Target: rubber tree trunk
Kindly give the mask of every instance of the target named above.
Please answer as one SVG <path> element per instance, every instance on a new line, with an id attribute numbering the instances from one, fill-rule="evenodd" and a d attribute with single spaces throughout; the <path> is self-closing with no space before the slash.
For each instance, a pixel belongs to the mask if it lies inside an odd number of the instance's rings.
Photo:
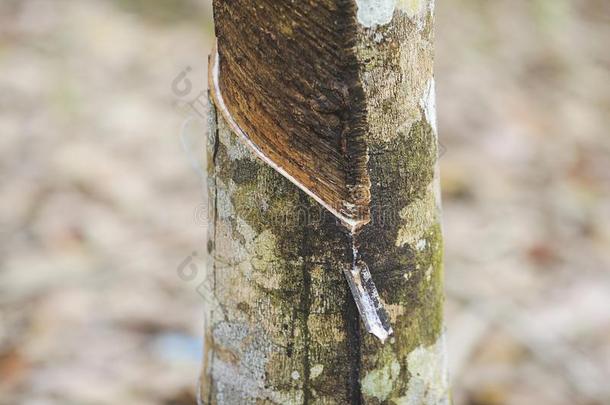
<path id="1" fill-rule="evenodd" d="M 367 168 L 371 186 L 370 221 L 353 237 L 337 218 L 259 158 L 245 144 L 244 140 L 234 133 L 217 105 L 211 104 L 208 153 L 209 229 L 210 276 L 213 282 L 212 304 L 206 306 L 205 349 L 200 391 L 201 404 L 444 404 L 449 402 L 442 322 L 443 274 L 433 74 L 433 4 L 427 0 L 343 1 L 358 25 L 352 42 L 366 109 Z M 353 266 L 352 237 L 356 243 L 361 260 L 367 263 L 394 331 L 384 343 L 366 332 L 343 272 Z"/>

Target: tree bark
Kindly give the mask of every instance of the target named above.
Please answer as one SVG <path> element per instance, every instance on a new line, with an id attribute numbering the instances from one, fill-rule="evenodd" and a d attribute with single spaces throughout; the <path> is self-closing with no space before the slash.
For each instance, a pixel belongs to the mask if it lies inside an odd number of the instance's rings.
<path id="1" fill-rule="evenodd" d="M 206 306 L 205 347 L 200 392 L 201 404 L 447 404 L 449 397 L 443 335 L 443 273 L 433 73 L 433 4 L 428 0 L 360 0 L 337 3 L 351 3 L 349 10 L 356 24 L 353 45 L 366 115 L 364 136 L 367 147 L 367 170 L 370 181 L 370 222 L 353 234 L 330 212 L 253 153 L 229 123 L 224 111 L 212 102 L 208 140 L 209 251 L 212 286 L 212 304 Z M 366 332 L 343 272 L 353 270 L 356 260 L 368 266 L 394 331 L 384 343 Z"/>

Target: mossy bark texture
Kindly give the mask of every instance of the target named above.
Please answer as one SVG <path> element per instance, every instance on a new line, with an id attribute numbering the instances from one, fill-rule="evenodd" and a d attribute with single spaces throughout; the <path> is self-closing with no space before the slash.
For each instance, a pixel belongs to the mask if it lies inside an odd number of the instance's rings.
<path id="1" fill-rule="evenodd" d="M 354 236 L 335 217 L 271 167 L 259 159 L 231 129 L 215 105 L 211 105 L 208 149 L 209 231 L 210 276 L 214 287 L 206 310 L 205 349 L 200 394 L 202 404 L 449 404 L 443 336 L 442 243 L 437 162 L 438 151 L 434 107 L 434 86 L 432 66 L 433 6 L 428 0 L 399 1 L 356 1 L 359 25 L 354 44 L 366 106 L 366 142 L 368 149 L 368 173 L 371 184 L 370 222 Z M 352 237 L 362 260 L 368 265 L 382 301 L 389 314 L 394 333 L 384 344 L 365 331 L 342 271 L 353 266 Z M 390 18 L 367 8 L 369 3 L 388 3 Z"/>

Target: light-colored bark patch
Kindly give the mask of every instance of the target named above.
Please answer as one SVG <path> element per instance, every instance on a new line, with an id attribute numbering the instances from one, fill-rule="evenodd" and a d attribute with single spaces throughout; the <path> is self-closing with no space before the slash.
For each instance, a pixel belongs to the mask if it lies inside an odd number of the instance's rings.
<path id="1" fill-rule="evenodd" d="M 265 370 L 272 347 L 266 338 L 264 332 L 260 329 L 254 329 L 244 323 L 238 323 L 220 322 L 214 327 L 213 334 L 215 344 L 223 349 L 216 352 L 216 357 L 212 366 L 212 374 L 216 384 L 216 399 L 218 403 L 254 403 L 254 398 L 264 396 L 264 384 Z"/>
<path id="2" fill-rule="evenodd" d="M 230 159 L 230 160 L 234 161 L 240 159 L 245 159 L 254 160 L 255 158 L 250 150 L 243 144 L 239 142 L 232 142 L 234 143 L 227 148 L 227 153 Z"/>
<path id="3" fill-rule="evenodd" d="M 322 364 L 315 364 L 311 369 L 310 374 L 310 378 L 313 379 L 317 378 L 322 373 L 324 369 L 324 365 Z"/>
<path id="4" fill-rule="evenodd" d="M 437 125 L 436 103 L 435 94 L 435 83 L 434 78 L 431 78 L 427 86 L 425 93 L 420 102 L 420 105 L 424 111 L 426 119 L 429 124 L 433 129 L 435 136 L 438 136 Z"/>
<path id="5" fill-rule="evenodd" d="M 392 400 L 397 405 L 444 405 L 449 404 L 448 395 L 448 383 L 445 371 L 446 356 L 443 336 L 441 336 L 434 345 L 426 347 L 420 346 L 413 350 L 407 357 L 408 371 L 410 376 L 406 395 Z"/>
<path id="6" fill-rule="evenodd" d="M 368 39 L 359 46 L 357 50 L 359 59 L 364 63 L 361 75 L 365 92 L 371 95 L 367 100 L 368 106 L 367 111 L 368 121 L 374 130 L 369 133 L 370 140 L 374 142 L 386 143 L 409 133 L 413 124 L 421 120 L 422 109 L 418 102 L 424 94 L 432 73 L 432 45 L 431 40 L 422 28 L 427 27 L 429 13 L 422 11 L 416 19 L 408 17 L 408 12 L 401 11 L 394 19 L 390 28 L 379 37 L 378 32 L 366 34 Z"/>
<path id="7" fill-rule="evenodd" d="M 259 234 L 256 238 L 254 248 L 254 252 L 255 256 L 253 259 L 253 264 L 255 268 L 265 269 L 269 265 L 276 261 L 276 257 L 274 251 L 276 244 L 276 238 L 274 234 L 269 230 L 265 230 Z"/>
<path id="8" fill-rule="evenodd" d="M 299 405 L 303 404 L 303 390 L 294 390 L 287 392 L 269 392 L 268 397 L 271 402 L 258 402 L 261 403 L 266 404 L 273 403 L 271 404 L 294 405 Z"/>
<path id="9" fill-rule="evenodd" d="M 403 11 L 416 26 L 418 31 L 422 30 L 425 24 L 426 17 L 429 11 L 426 5 L 430 4 L 430 0 L 397 0 L 397 9 Z"/>
<path id="10" fill-rule="evenodd" d="M 218 179 L 218 184 L 216 197 L 217 197 L 216 207 L 219 218 L 224 219 L 229 218 L 233 216 L 235 211 L 228 191 L 222 180 Z"/>
<path id="11" fill-rule="evenodd" d="M 246 243 L 246 245 L 250 245 L 256 236 L 254 229 L 245 221 L 241 217 L 236 217 L 236 228 L 237 232 L 243 236 Z"/>
<path id="12" fill-rule="evenodd" d="M 434 208 L 436 204 L 434 191 L 431 186 L 421 199 L 416 200 L 401 210 L 399 214 L 402 224 L 398 231 L 398 235 L 395 244 L 398 248 L 407 244 L 415 247 L 427 243 L 422 238 L 427 229 L 435 223 L 436 210 Z"/>
<path id="13" fill-rule="evenodd" d="M 361 382 L 362 392 L 367 396 L 376 398 L 381 401 L 385 401 L 394 389 L 395 384 L 400 376 L 400 364 L 391 349 L 384 349 L 384 359 L 382 367 L 369 371 L 364 377 Z"/>
<path id="14" fill-rule="evenodd" d="M 395 323 L 399 317 L 405 314 L 406 310 L 405 306 L 404 305 L 394 304 L 385 304 L 385 307 L 392 323 Z M 405 276 L 409 275 L 409 273 L 406 273 Z"/>
<path id="15" fill-rule="evenodd" d="M 281 277 L 278 277 L 279 271 L 273 271 L 281 265 L 281 259 L 276 256 L 277 249 L 276 244 L 276 238 L 271 231 L 267 230 L 259 234 L 254 241 L 253 248 L 252 267 L 256 270 L 255 275 L 255 282 L 267 289 L 277 289 L 281 287 Z"/>
<path id="16" fill-rule="evenodd" d="M 398 9 L 403 11 L 411 18 L 417 16 L 421 13 L 423 6 L 424 1 L 420 0 L 398 0 L 396 5 Z"/>
<path id="17" fill-rule="evenodd" d="M 358 8 L 357 15 L 358 21 L 364 26 L 369 28 L 378 25 L 384 25 L 389 23 L 392 19 L 396 3 L 396 0 L 356 0 Z"/>

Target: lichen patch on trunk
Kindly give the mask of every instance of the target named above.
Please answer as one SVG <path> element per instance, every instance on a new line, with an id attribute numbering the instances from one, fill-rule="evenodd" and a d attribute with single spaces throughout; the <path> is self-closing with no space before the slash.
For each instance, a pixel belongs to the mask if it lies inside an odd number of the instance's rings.
<path id="1" fill-rule="evenodd" d="M 412 18 L 419 15 L 422 12 L 423 4 L 427 1 L 423 0 L 396 0 L 397 8 L 405 12 L 409 18 Z"/>
<path id="2" fill-rule="evenodd" d="M 449 405 L 448 384 L 446 373 L 442 372 L 445 369 L 446 357 L 443 335 L 435 344 L 425 347 L 421 346 L 412 351 L 408 356 L 407 363 L 410 376 L 406 395 L 392 400 L 396 405 Z"/>
<path id="3" fill-rule="evenodd" d="M 436 211 L 431 209 L 436 203 L 432 182 L 422 197 L 412 202 L 400 210 L 399 214 L 401 226 L 398 230 L 398 234 L 395 243 L 396 247 L 401 247 L 407 244 L 415 247 L 420 251 L 425 245 L 425 239 L 422 238 L 427 229 L 435 223 L 436 219 Z"/>
<path id="4" fill-rule="evenodd" d="M 405 13 L 415 24 L 418 30 L 423 29 L 427 15 L 428 15 L 429 7 L 433 7 L 433 0 L 397 0 L 397 8 Z"/>
<path id="5" fill-rule="evenodd" d="M 384 350 L 384 353 L 381 357 L 382 361 L 382 367 L 369 371 L 362 380 L 362 389 L 365 396 L 376 398 L 380 401 L 385 401 L 395 388 L 395 384 L 400 376 L 401 368 L 400 364 L 391 350 Z"/>
<path id="6" fill-rule="evenodd" d="M 219 383 L 216 388 L 216 399 L 218 403 L 238 403 L 242 404 L 253 403 L 255 397 L 264 397 L 265 387 L 264 383 L 265 369 L 272 346 L 268 340 L 264 331 L 259 328 L 253 328 L 245 323 L 238 323 L 220 322 L 214 327 L 213 334 L 214 342 L 222 342 L 223 350 L 216 352 L 216 357 L 212 367 L 212 375 Z"/>
<path id="7" fill-rule="evenodd" d="M 435 92 L 435 83 L 434 78 L 431 78 L 426 87 L 426 90 L 420 102 L 420 105 L 424 111 L 426 119 L 428 123 L 433 129 L 436 136 L 438 136 L 437 123 L 436 105 Z"/>
<path id="8" fill-rule="evenodd" d="M 396 0 L 356 0 L 358 8 L 357 15 L 358 21 L 365 27 L 371 27 L 379 25 L 384 25 L 390 23 L 395 9 Z"/>

